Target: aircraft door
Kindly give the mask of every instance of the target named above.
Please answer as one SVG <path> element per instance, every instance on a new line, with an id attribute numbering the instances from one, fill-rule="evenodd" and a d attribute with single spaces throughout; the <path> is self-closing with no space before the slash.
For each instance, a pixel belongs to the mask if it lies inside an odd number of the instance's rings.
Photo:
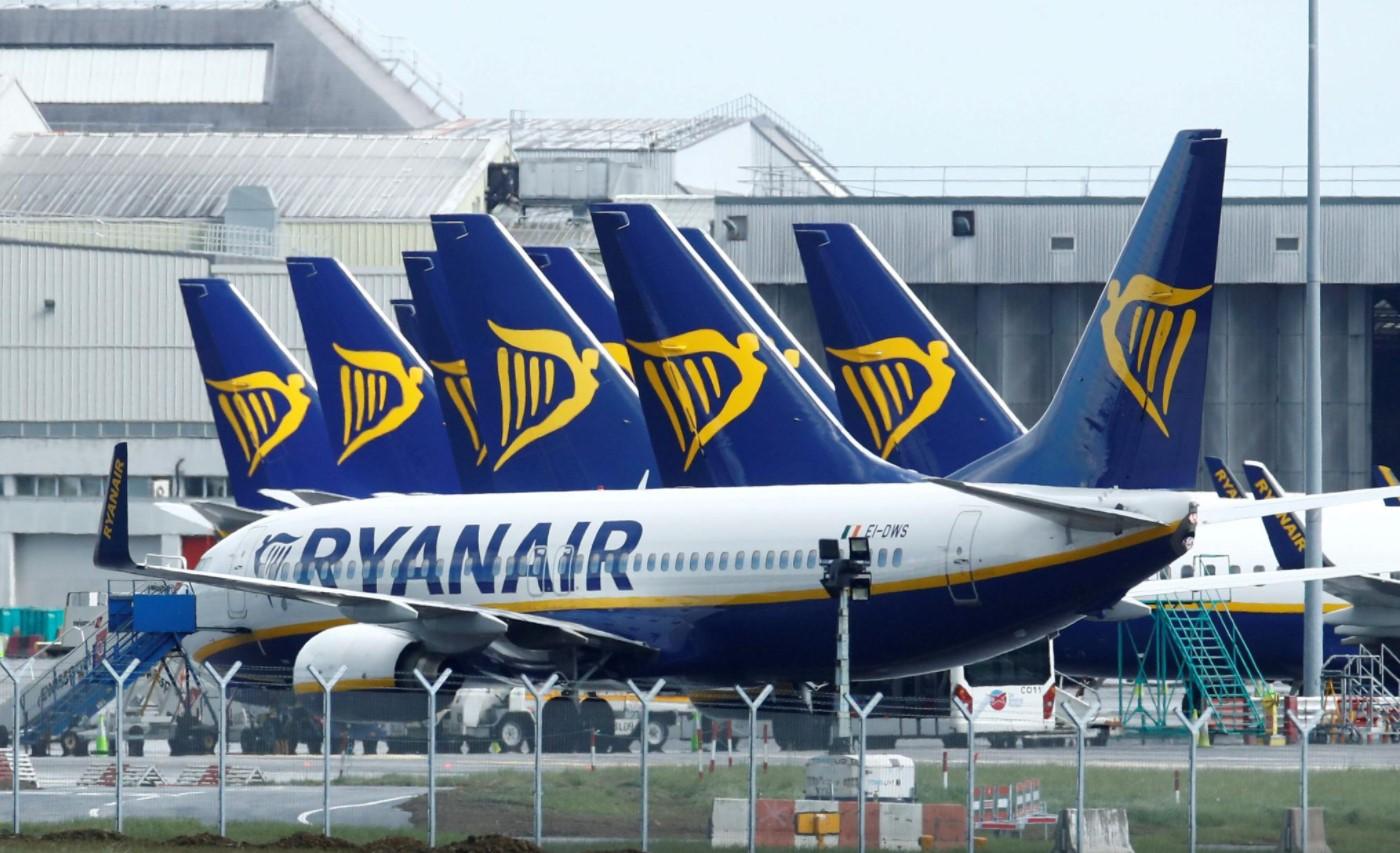
<path id="1" fill-rule="evenodd" d="M 575 576 L 575 549 L 573 545 L 567 544 L 557 549 L 555 557 L 555 569 L 557 573 L 557 581 L 555 589 L 559 594 L 573 591 Z"/>
<path id="2" fill-rule="evenodd" d="M 227 614 L 230 619 L 241 619 L 247 617 L 247 593 L 242 590 L 226 589 Z M 232 574 L 239 576 L 243 576 L 247 573 L 248 551 L 245 549 L 236 556 L 232 568 Z"/>
<path id="3" fill-rule="evenodd" d="M 967 510 L 959 513 L 950 532 L 945 557 L 945 565 L 949 592 L 955 604 L 973 606 L 979 603 L 973 572 L 973 547 L 974 535 L 982 513 L 977 510 Z"/>

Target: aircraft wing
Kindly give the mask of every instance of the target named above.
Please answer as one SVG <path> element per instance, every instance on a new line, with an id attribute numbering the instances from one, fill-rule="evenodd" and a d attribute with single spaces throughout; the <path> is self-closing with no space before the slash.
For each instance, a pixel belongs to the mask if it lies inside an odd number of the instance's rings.
<path id="1" fill-rule="evenodd" d="M 1327 493 L 1291 495 L 1287 497 L 1248 501 L 1240 500 L 1226 500 L 1202 504 L 1198 511 L 1198 524 L 1220 523 L 1258 518 L 1265 516 L 1371 501 L 1381 501 L 1388 498 L 1400 497 L 1400 487 L 1384 487 Z"/>
<path id="2" fill-rule="evenodd" d="M 1330 580 L 1341 579 L 1370 580 L 1373 576 L 1387 574 L 1393 569 L 1389 566 L 1347 567 L 1333 566 L 1324 568 L 1281 570 L 1266 572 L 1216 575 L 1145 581 L 1131 588 L 1126 596 L 1140 601 L 1199 592 L 1266 586 L 1282 583 L 1295 583 L 1316 580 Z M 1267 501 L 1254 501 L 1254 503 L 1267 503 Z"/>
<path id="3" fill-rule="evenodd" d="M 269 579 L 138 564 L 129 556 L 127 482 L 127 445 L 123 442 L 115 446 L 94 558 L 96 566 L 154 580 L 198 584 L 308 602 L 336 608 L 349 620 L 371 624 L 394 624 L 413 632 L 419 628 L 422 633 L 501 636 L 525 648 L 542 649 L 563 646 L 586 646 L 608 651 L 637 653 L 652 651 L 650 646 L 619 635 L 559 619 L 495 608 L 426 600 L 333 587 L 316 586 Z"/>
<path id="4" fill-rule="evenodd" d="M 394 624 L 413 632 L 413 627 L 404 624 L 428 620 L 454 622 L 463 635 L 501 634 L 523 646 L 537 648 L 572 645 L 596 647 L 611 651 L 646 652 L 652 649 L 647 645 L 612 633 L 553 618 L 492 608 L 425 600 L 352 589 L 317 586 L 267 579 L 129 563 L 125 566 L 105 565 L 101 566 L 154 580 L 198 584 L 262 595 L 291 599 L 337 608 L 341 614 L 353 621 L 370 624 Z"/>

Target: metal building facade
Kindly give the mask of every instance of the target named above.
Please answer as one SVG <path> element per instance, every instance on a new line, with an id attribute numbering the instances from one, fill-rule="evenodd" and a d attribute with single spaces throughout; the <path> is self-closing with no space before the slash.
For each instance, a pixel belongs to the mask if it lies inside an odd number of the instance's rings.
<path id="1" fill-rule="evenodd" d="M 856 222 L 925 302 L 1022 420 L 1033 424 L 1048 404 L 1137 213 L 1141 199 L 915 199 L 803 200 L 724 198 L 715 200 L 715 238 L 759 287 L 810 350 L 820 352 L 820 343 L 791 229 L 795 223 Z M 1227 199 L 1223 213 L 1211 355 L 1203 449 L 1228 459 L 1266 459 L 1286 485 L 1302 481 L 1303 203 L 1296 199 Z M 1395 199 L 1328 199 L 1324 206 L 1324 485 L 1330 489 L 1368 485 L 1373 460 L 1371 427 L 1373 310 L 1382 288 L 1400 282 L 1400 206 Z M 972 237 L 952 237 L 951 218 L 954 210 L 975 211 L 976 232 Z M 1051 250 L 1051 237 L 1074 237 L 1073 251 Z M 748 239 L 729 239 L 738 216 Z"/>

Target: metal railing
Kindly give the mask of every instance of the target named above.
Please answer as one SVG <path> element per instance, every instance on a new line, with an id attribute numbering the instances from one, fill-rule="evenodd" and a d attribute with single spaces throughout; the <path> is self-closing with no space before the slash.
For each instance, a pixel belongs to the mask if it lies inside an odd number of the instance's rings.
<path id="1" fill-rule="evenodd" d="M 1111 197 L 1145 195 L 1156 176 L 1158 166 L 1023 165 L 846 165 L 832 167 L 844 186 L 854 196 L 877 197 L 1003 196 L 1022 197 L 1053 196 Z M 1225 195 L 1239 197 L 1292 197 L 1306 194 L 1306 167 L 1301 165 L 1239 165 L 1226 168 Z M 1372 164 L 1324 166 L 1321 179 L 1323 195 L 1335 197 L 1374 197 L 1400 194 L 1400 165 Z M 799 166 L 745 166 L 750 175 L 744 182 L 767 195 L 784 194 L 774 188 L 810 184 L 810 176 Z"/>
<path id="2" fill-rule="evenodd" d="M 683 148 L 688 144 L 710 134 L 715 126 L 763 116 L 770 120 L 785 134 L 819 157 L 823 154 L 821 147 L 810 137 L 760 99 L 751 94 L 746 94 L 698 114 L 685 124 L 656 138 L 657 146 L 663 148 Z"/>
<path id="3" fill-rule="evenodd" d="M 427 61 L 424 56 L 403 37 L 383 35 L 369 28 L 363 20 L 339 7 L 334 0 L 306 0 L 350 40 L 371 57 L 392 77 L 427 104 L 433 111 L 446 120 L 465 118 L 465 94 Z"/>
<path id="4" fill-rule="evenodd" d="M 11 211 L 0 211 L 0 240 L 39 242 L 91 247 L 217 255 L 264 259 L 281 259 L 284 255 L 279 232 L 272 230 L 192 220 L 112 219 L 22 213 Z"/>

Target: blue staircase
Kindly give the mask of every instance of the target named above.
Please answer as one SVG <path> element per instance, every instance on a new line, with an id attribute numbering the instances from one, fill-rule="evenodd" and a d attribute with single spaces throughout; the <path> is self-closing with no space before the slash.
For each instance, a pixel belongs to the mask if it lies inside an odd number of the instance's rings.
<path id="1" fill-rule="evenodd" d="M 161 663 L 171 653 L 178 650 L 180 639 L 195 630 L 195 597 L 186 591 L 157 588 L 134 590 L 124 593 L 109 592 L 107 624 L 86 637 L 48 671 L 25 686 L 21 693 L 22 742 L 29 745 L 59 737 L 68 730 L 82 726 L 114 697 L 115 682 L 103 664 L 104 660 L 120 673 L 133 661 L 138 661 L 127 681 L 128 686 Z"/>

